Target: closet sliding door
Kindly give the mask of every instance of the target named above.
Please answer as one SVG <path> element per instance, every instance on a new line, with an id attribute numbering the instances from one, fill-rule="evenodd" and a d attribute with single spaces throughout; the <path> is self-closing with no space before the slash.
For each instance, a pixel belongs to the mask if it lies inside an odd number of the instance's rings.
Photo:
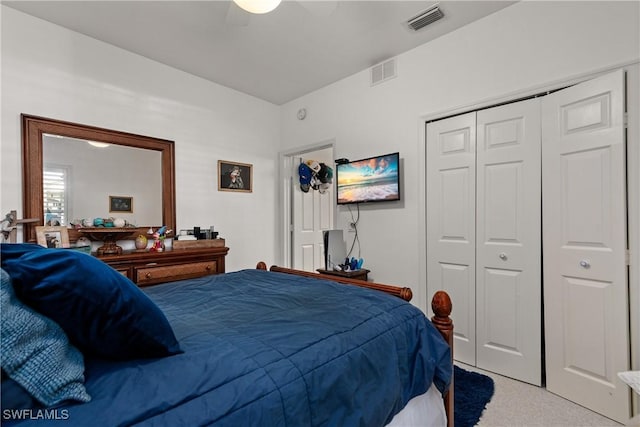
<path id="1" fill-rule="evenodd" d="M 451 293 L 455 306 L 452 316 L 455 326 L 455 358 L 459 361 L 537 385 L 541 385 L 541 321 L 540 118 L 539 100 L 532 99 L 437 121 L 427 124 L 427 276 L 429 289 L 444 289 Z"/>
<path id="2" fill-rule="evenodd" d="M 617 372 L 629 370 L 629 325 L 628 320 L 626 198 L 624 102 L 625 98 L 625 77 L 622 70 L 546 96 L 543 102 L 543 150 L 544 288 L 547 389 L 624 424 L 630 415 L 630 390 L 617 376 Z"/>
<path id="3" fill-rule="evenodd" d="M 541 165 L 540 100 L 536 98 L 479 111 L 477 115 L 477 176 L 476 265 L 477 366 L 506 376 L 541 386 L 541 323 L 542 319 L 541 224 Z"/>
<path id="4" fill-rule="evenodd" d="M 625 104 L 625 73 L 621 70 L 544 96 L 433 122 L 427 124 L 427 275 L 429 292 L 442 288 L 452 293 L 454 305 L 456 360 L 533 384 L 541 384 L 541 364 L 542 282 L 544 286 L 544 305 L 546 384 L 548 390 L 624 424 L 630 415 L 630 390 L 616 375 L 629 369 L 629 334 L 627 200 Z"/>
<path id="5" fill-rule="evenodd" d="M 474 112 L 427 124 L 427 160 L 427 280 L 430 293 L 434 290 L 442 289 L 448 292 L 455 303 L 455 310 L 452 316 L 455 325 L 454 332 L 454 353 L 456 360 L 475 366 L 476 362 L 475 269 L 475 172 L 476 116 Z"/>

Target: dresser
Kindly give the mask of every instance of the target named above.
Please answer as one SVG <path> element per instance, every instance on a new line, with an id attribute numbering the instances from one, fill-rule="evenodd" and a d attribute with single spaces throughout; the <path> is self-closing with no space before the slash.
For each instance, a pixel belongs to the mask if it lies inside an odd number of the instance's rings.
<path id="1" fill-rule="evenodd" d="M 212 247 L 210 248 L 178 249 L 167 250 L 162 252 L 140 252 L 132 251 L 117 255 L 98 257 L 103 261 L 131 280 L 139 286 L 147 286 L 167 282 L 225 273 L 225 258 L 229 250 L 229 247 Z"/>

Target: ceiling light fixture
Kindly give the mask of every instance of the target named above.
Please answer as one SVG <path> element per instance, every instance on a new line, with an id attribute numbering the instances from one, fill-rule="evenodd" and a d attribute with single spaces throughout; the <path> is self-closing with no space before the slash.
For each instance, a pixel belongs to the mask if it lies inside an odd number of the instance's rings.
<path id="1" fill-rule="evenodd" d="M 248 12 L 256 14 L 264 14 L 272 11 L 280 4 L 281 0 L 233 0 L 235 4 Z"/>

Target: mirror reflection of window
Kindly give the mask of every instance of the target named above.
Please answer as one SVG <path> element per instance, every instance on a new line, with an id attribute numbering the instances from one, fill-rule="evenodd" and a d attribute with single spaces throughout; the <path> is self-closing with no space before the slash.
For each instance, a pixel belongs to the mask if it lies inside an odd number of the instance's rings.
<path id="1" fill-rule="evenodd" d="M 54 226 L 67 225 L 70 216 L 68 200 L 69 200 L 69 184 L 70 166 L 54 165 L 45 165 L 43 172 L 43 182 L 45 225 L 50 226 Z"/>

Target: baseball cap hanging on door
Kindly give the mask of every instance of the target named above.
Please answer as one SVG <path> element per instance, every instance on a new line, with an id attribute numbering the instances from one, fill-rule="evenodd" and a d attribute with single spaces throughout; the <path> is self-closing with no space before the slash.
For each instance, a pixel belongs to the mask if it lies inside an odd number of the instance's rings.
<path id="1" fill-rule="evenodd" d="M 312 171 L 314 173 L 318 173 L 320 170 L 320 163 L 314 160 L 308 160 L 304 163 L 306 163 Z"/>
<path id="2" fill-rule="evenodd" d="M 313 176 L 313 172 L 306 163 L 300 163 L 298 168 L 300 187 L 303 192 L 307 193 L 309 190 L 311 185 L 311 181 Z"/>
<path id="3" fill-rule="evenodd" d="M 324 163 L 320 163 L 319 165 L 320 167 L 318 173 L 317 171 L 317 176 L 321 183 L 326 184 L 331 184 L 333 175 L 333 172 L 331 168 Z"/>

